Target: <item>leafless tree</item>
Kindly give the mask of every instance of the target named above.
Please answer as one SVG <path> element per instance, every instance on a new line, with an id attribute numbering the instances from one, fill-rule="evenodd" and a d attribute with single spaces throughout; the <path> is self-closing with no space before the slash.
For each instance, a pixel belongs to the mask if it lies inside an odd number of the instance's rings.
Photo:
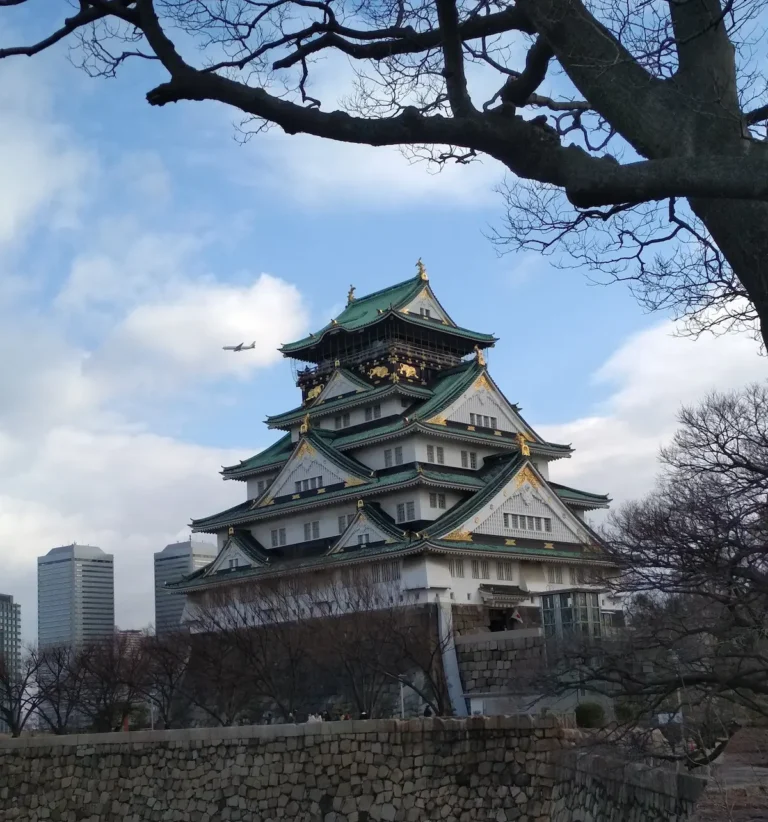
<path id="1" fill-rule="evenodd" d="M 39 693 L 35 685 L 36 675 L 41 661 L 35 649 L 28 649 L 17 663 L 17 659 L 7 659 L 0 653 L 0 718 L 4 721 L 13 737 L 19 737 L 30 718 L 34 715 L 39 703 Z"/>
<path id="2" fill-rule="evenodd" d="M 680 415 L 681 427 L 661 456 L 664 470 L 656 488 L 646 499 L 625 505 L 611 519 L 606 530 L 607 543 L 622 572 L 612 585 L 627 603 L 628 628 L 605 637 L 597 650 L 593 642 L 572 642 L 562 649 L 563 667 L 576 685 L 617 698 L 627 720 L 636 723 L 656 713 L 674 713 L 683 705 L 684 736 L 696 738 L 710 751 L 746 716 L 768 717 L 768 418 L 768 386 L 759 383 L 730 394 L 712 394 L 698 407 L 684 409 Z M 696 762 L 703 761 L 699 751 L 689 757 Z"/>
<path id="3" fill-rule="evenodd" d="M 44 728 L 56 734 L 65 734 L 71 731 L 74 722 L 78 716 L 77 711 L 81 698 L 86 669 L 80 664 L 79 655 L 73 647 L 65 645 L 45 647 L 39 651 L 39 664 L 35 674 L 35 682 L 40 696 L 37 713 Z"/>
<path id="4" fill-rule="evenodd" d="M 78 649 L 76 664 L 83 670 L 83 681 L 80 693 L 79 710 L 90 722 L 95 732 L 107 732 L 121 729 L 125 721 L 137 708 L 141 700 L 141 682 L 145 680 L 147 663 L 142 644 L 119 634 L 90 643 Z"/>
<path id="5" fill-rule="evenodd" d="M 160 727 L 167 729 L 185 726 L 189 721 L 188 713 L 189 699 L 186 691 L 187 679 L 191 655 L 191 641 L 188 631 L 179 630 L 166 633 L 159 636 L 145 636 L 143 643 L 143 652 L 147 663 L 136 671 L 139 675 L 137 690 L 146 701 L 157 713 Z"/>
<path id="6" fill-rule="evenodd" d="M 762 71 L 762 0 L 668 0 L 624 2 L 617 0 L 511 0 L 504 2 L 444 0 L 366 0 L 356 3 L 331 0 L 80 0 L 74 11 L 32 44 L 3 47 L 0 57 L 36 55 L 64 40 L 72 47 L 73 59 L 92 75 L 111 76 L 128 60 L 150 60 L 164 71 L 165 80 L 147 93 L 148 103 L 158 106 L 188 100 L 221 102 L 244 114 L 246 134 L 274 123 L 289 134 L 304 133 L 338 141 L 376 146 L 395 145 L 440 164 L 488 155 L 501 162 L 519 182 L 509 189 L 509 220 L 503 239 L 518 247 L 550 250 L 563 247 L 612 277 L 631 279 L 641 299 L 652 307 L 669 306 L 691 317 L 695 327 L 758 322 L 763 341 L 768 340 L 768 173 L 765 139 L 768 116 L 768 86 Z M 356 90 L 333 111 L 324 106 L 311 82 L 316 61 L 338 56 L 352 64 Z M 30 4 L 45 8 L 47 0 L 4 0 L 0 6 Z"/>

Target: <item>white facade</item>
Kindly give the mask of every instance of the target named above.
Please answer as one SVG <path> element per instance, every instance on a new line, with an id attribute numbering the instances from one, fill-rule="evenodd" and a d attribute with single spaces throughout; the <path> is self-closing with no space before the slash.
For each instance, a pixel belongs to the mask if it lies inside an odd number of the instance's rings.
<path id="1" fill-rule="evenodd" d="M 53 645 L 77 645 L 112 635 L 114 631 L 114 558 L 97 547 L 73 544 L 52 549 L 44 556 L 38 558 L 38 643 L 41 648 Z"/>
<path id="2" fill-rule="evenodd" d="M 217 548 L 215 544 L 191 540 L 167 545 L 163 550 L 154 554 L 155 610 L 155 631 L 157 636 L 177 629 L 180 625 L 185 603 L 185 596 L 177 592 L 173 593 L 165 587 L 167 583 L 177 582 L 186 576 L 212 562 L 217 556 Z"/>

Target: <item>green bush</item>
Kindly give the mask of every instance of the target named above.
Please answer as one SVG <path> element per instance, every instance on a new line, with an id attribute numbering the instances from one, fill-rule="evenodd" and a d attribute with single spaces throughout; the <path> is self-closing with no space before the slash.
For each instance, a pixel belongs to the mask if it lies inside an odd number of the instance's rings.
<path id="1" fill-rule="evenodd" d="M 600 704 L 592 702 L 583 702 L 578 704 L 575 711 L 575 715 L 577 726 L 583 728 L 598 728 L 603 726 L 605 721 L 605 713 L 603 708 Z"/>

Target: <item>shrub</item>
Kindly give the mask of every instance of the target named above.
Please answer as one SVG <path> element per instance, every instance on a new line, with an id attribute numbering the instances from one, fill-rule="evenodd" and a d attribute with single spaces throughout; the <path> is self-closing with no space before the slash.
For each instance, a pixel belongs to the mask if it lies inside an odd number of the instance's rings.
<path id="1" fill-rule="evenodd" d="M 600 704 L 592 702 L 583 702 L 578 704 L 575 710 L 575 715 L 577 726 L 583 728 L 599 728 L 605 723 L 605 713 L 603 708 Z"/>

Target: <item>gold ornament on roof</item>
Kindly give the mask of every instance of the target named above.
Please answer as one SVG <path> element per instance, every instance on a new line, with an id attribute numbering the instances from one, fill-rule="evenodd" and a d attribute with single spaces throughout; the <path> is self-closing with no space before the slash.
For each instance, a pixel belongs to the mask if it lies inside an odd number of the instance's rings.
<path id="1" fill-rule="evenodd" d="M 323 385 L 322 384 L 315 386 L 308 391 L 306 396 L 306 400 L 309 401 L 316 398 L 321 393 L 323 389 Z"/>
<path id="2" fill-rule="evenodd" d="M 309 431 L 310 425 L 310 417 L 308 413 L 304 417 L 302 423 L 300 427 L 300 434 L 305 434 Z"/>
<path id="3" fill-rule="evenodd" d="M 421 258 L 419 258 L 416 265 L 417 267 L 418 276 L 423 280 L 426 281 L 429 279 L 424 265 Z"/>
<path id="4" fill-rule="evenodd" d="M 481 366 L 486 366 L 486 361 L 482 351 L 478 345 L 475 345 L 474 348 L 476 359 L 477 364 Z"/>
<path id="5" fill-rule="evenodd" d="M 304 456 L 313 457 L 316 455 L 316 449 L 305 440 L 303 440 L 300 445 L 295 455 L 296 459 L 300 459 L 304 457 Z"/>
<path id="6" fill-rule="evenodd" d="M 359 499 L 357 501 L 357 508 L 359 509 L 363 509 L 365 504 L 364 501 L 365 500 Z"/>
<path id="7" fill-rule="evenodd" d="M 520 488 L 523 484 L 527 482 L 535 488 L 539 487 L 540 483 L 537 477 L 531 469 L 529 465 L 526 465 L 522 471 L 517 476 L 515 480 L 515 487 Z"/>
<path id="8" fill-rule="evenodd" d="M 455 541 L 472 542 L 472 535 L 471 531 L 458 529 L 441 538 L 444 540 L 451 541 Z"/>
<path id="9" fill-rule="evenodd" d="M 347 297 L 347 305 L 349 306 L 355 299 L 355 298 L 354 294 L 356 289 L 353 285 L 350 285 L 350 288 Z"/>
<path id="10" fill-rule="evenodd" d="M 368 373 L 369 377 L 375 377 L 382 378 L 386 377 L 389 373 L 389 369 L 385 366 L 377 366 L 370 369 Z"/>
<path id="11" fill-rule="evenodd" d="M 354 477 L 349 477 L 344 484 L 345 487 L 353 487 L 365 484 L 366 481 L 360 478 Z"/>
<path id="12" fill-rule="evenodd" d="M 520 449 L 521 456 L 530 456 L 530 449 L 527 438 L 522 432 L 518 432 L 515 437 Z"/>
<path id="13" fill-rule="evenodd" d="M 412 378 L 416 377 L 417 373 L 416 368 L 410 365 L 404 363 L 400 363 L 398 367 L 398 374 L 399 374 L 408 378 Z"/>
<path id="14" fill-rule="evenodd" d="M 485 389 L 489 391 L 491 390 L 491 385 L 486 375 L 482 374 L 475 382 L 473 386 L 474 390 L 478 390 Z"/>
<path id="15" fill-rule="evenodd" d="M 230 536 L 234 535 L 234 529 L 231 525 L 228 529 L 228 535 Z"/>

